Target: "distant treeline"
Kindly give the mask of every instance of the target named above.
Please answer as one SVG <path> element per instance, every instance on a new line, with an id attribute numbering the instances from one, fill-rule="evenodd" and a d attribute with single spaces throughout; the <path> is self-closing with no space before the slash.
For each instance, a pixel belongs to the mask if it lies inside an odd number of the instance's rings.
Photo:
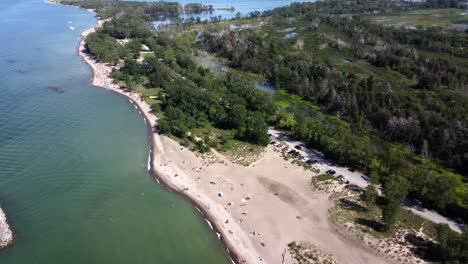
<path id="1" fill-rule="evenodd" d="M 138 16 L 138 17 L 147 21 L 154 21 L 162 17 L 175 17 L 179 15 L 182 10 L 181 6 L 176 2 L 167 2 L 163 1 L 159 2 L 148 2 L 112 0 L 58 0 L 61 4 L 77 6 L 86 9 L 94 9 L 99 17 L 104 19 L 116 16 L 129 15 Z"/>
<path id="2" fill-rule="evenodd" d="M 326 1 L 319 1 L 312 3 L 294 3 L 289 6 L 277 8 L 276 9 L 265 12 L 264 16 L 277 15 L 287 17 L 296 17 L 304 15 L 322 14 L 331 15 L 357 14 L 361 15 L 365 14 L 386 13 L 395 13 L 417 9 L 426 8 L 466 8 L 465 1 L 463 0 L 436 0 L 418 1 L 396 0 L 389 1 L 387 0 L 352 0 L 348 1 L 338 0 L 328 0 Z"/>
<path id="3" fill-rule="evenodd" d="M 199 14 L 205 12 L 212 12 L 215 10 L 213 6 L 211 5 L 205 5 L 198 3 L 189 3 L 184 6 L 184 12 L 190 14 Z"/>

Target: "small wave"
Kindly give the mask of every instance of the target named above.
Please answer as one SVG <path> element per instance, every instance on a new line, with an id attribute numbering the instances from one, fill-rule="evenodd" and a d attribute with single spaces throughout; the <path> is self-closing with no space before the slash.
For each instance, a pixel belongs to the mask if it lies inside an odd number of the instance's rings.
<path id="1" fill-rule="evenodd" d="M 146 126 L 147 123 L 146 118 L 144 118 L 144 122 Z"/>
<path id="2" fill-rule="evenodd" d="M 202 215 L 204 215 L 202 211 L 197 207 L 195 207 L 198 212 Z"/>
<path id="3" fill-rule="evenodd" d="M 213 231 L 214 229 L 210 221 L 206 219 L 205 220 L 208 224 Z"/>
<path id="4" fill-rule="evenodd" d="M 147 166 L 147 170 L 150 171 L 151 167 L 151 151 L 148 156 Z"/>

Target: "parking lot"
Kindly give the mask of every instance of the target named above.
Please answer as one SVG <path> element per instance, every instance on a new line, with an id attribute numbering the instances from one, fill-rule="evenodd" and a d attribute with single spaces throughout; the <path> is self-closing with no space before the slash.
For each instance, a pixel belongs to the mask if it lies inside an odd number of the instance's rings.
<path id="1" fill-rule="evenodd" d="M 294 157 L 304 162 L 311 161 L 315 162 L 311 166 L 319 170 L 320 173 L 325 173 L 330 170 L 336 171 L 335 172 L 334 176 L 344 175 L 349 182 L 349 183 L 364 188 L 370 183 L 362 178 L 363 173 L 356 171 L 352 171 L 348 168 L 339 165 L 329 160 L 327 160 L 323 154 L 316 150 L 305 147 L 303 143 L 295 140 L 282 132 L 270 127 L 268 132 L 271 136 L 271 139 L 282 146 L 275 146 L 282 149 L 280 150 L 284 153 L 294 150 L 298 153 Z M 413 205 L 410 201 L 406 201 L 402 204 L 405 208 L 422 217 L 436 223 L 442 223 L 447 224 L 454 230 L 461 233 L 464 228 L 464 224 L 459 224 L 454 221 L 435 212 L 422 207 Z M 379 185 L 378 190 L 379 194 L 382 195 L 381 187 Z"/>
<path id="2" fill-rule="evenodd" d="M 314 149 L 306 148 L 302 142 L 297 141 L 280 131 L 272 128 L 270 128 L 268 133 L 272 135 L 272 140 L 277 142 L 280 146 L 275 146 L 278 148 L 284 153 L 288 153 L 293 150 L 297 152 L 298 154 L 292 156 L 303 162 L 306 162 L 321 173 L 325 173 L 330 170 L 337 172 L 334 175 L 338 177 L 340 175 L 346 177 L 350 184 L 356 185 L 364 189 L 369 183 L 362 178 L 363 174 L 356 171 L 352 172 L 347 168 L 334 163 L 326 159 L 322 153 Z"/>

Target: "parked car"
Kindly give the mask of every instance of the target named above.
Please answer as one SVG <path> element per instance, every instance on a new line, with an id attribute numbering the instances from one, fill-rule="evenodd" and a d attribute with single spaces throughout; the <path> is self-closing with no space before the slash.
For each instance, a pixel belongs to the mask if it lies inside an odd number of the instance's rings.
<path id="1" fill-rule="evenodd" d="M 455 218 L 454 220 L 457 224 L 462 225 L 463 225 L 466 223 L 462 220 L 464 219 L 462 219 L 458 217 L 459 218 Z"/>
<path id="2" fill-rule="evenodd" d="M 325 174 L 332 175 L 336 174 L 336 171 L 335 171 L 331 169 L 325 172 L 327 173 Z"/>
<path id="3" fill-rule="evenodd" d="M 303 148 L 299 145 L 295 145 L 297 146 L 293 147 L 299 150 L 301 150 Z"/>
<path id="4" fill-rule="evenodd" d="M 341 175 L 337 178 L 344 183 L 349 184 L 349 181 L 347 177 L 342 175 Z"/>
<path id="5" fill-rule="evenodd" d="M 420 207 L 422 207 L 422 201 L 418 199 L 414 199 L 413 202 L 415 204 Z"/>
<path id="6" fill-rule="evenodd" d="M 322 171 L 324 170 L 323 166 L 320 165 L 320 164 L 316 164 L 312 167 L 317 170 Z"/>
<path id="7" fill-rule="evenodd" d="M 370 181 L 370 177 L 366 175 L 363 175 L 360 177 L 366 181 Z"/>

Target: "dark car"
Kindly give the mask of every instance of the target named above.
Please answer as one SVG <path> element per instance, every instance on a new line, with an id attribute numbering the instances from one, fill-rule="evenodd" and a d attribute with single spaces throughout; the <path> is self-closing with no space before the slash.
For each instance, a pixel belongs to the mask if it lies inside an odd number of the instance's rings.
<path id="1" fill-rule="evenodd" d="M 332 175 L 336 174 L 336 171 L 333 170 L 329 170 L 325 172 L 327 173 L 325 174 Z"/>
<path id="2" fill-rule="evenodd" d="M 366 181 L 369 181 L 370 179 L 370 177 L 366 175 L 363 175 L 360 177 Z"/>
<path id="3" fill-rule="evenodd" d="M 301 150 L 303 148 L 299 145 L 295 145 L 297 146 L 293 147 L 299 150 Z"/>
<path id="4" fill-rule="evenodd" d="M 462 220 L 464 219 L 459 218 L 455 218 L 454 220 L 457 224 L 462 225 L 464 225 L 466 223 Z"/>

